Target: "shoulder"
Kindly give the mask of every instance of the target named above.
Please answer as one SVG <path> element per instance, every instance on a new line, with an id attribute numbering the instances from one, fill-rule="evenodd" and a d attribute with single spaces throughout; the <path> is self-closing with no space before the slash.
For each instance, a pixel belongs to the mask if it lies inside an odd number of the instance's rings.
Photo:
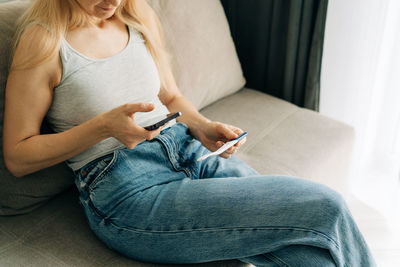
<path id="1" fill-rule="evenodd" d="M 46 73 L 49 77 L 49 79 L 57 83 L 57 77 L 60 76 L 61 71 L 61 62 L 59 56 L 59 40 L 50 34 L 46 28 L 38 24 L 34 24 L 25 29 L 20 36 L 15 49 L 12 62 L 11 69 L 40 72 Z"/>
<path id="2" fill-rule="evenodd" d="M 30 55 L 34 53 L 41 53 L 44 44 L 46 44 L 51 37 L 47 29 L 39 25 L 34 24 L 28 27 L 24 30 L 22 32 L 17 43 L 15 52 L 14 57 L 19 58 L 17 57 L 22 57 Z"/>

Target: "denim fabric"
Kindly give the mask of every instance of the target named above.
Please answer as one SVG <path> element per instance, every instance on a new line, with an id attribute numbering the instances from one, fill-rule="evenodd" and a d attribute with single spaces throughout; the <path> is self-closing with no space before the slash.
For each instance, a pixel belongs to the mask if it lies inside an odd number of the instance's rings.
<path id="1" fill-rule="evenodd" d="M 229 259 L 237 259 L 260 266 L 376 266 L 366 244 L 341 196 L 326 186 L 298 178 L 279 175 L 259 175 L 256 171 L 234 156 L 227 160 L 220 157 L 211 157 L 201 162 L 195 160 L 208 151 L 201 143 L 192 137 L 184 124 L 179 123 L 161 132 L 155 139 L 141 143 L 133 149 L 119 149 L 88 164 L 77 172 L 75 181 L 80 193 L 80 202 L 84 209 L 91 229 L 108 247 L 136 260 L 160 263 L 195 263 Z"/>

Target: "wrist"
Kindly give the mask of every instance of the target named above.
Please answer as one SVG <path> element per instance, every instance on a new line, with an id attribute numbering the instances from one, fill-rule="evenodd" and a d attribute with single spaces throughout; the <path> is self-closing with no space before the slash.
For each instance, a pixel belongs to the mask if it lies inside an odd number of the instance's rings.
<path id="1" fill-rule="evenodd" d="M 100 139 L 105 139 L 111 137 L 111 135 L 108 123 L 106 123 L 106 120 L 102 113 L 101 115 L 98 116 L 94 118 L 94 122 L 96 126 L 95 126 L 99 135 Z"/>
<path id="2" fill-rule="evenodd" d="M 212 121 L 206 118 L 203 119 L 191 124 L 189 127 L 189 129 L 191 133 L 197 140 L 201 141 L 203 137 L 208 130 L 212 123 Z"/>

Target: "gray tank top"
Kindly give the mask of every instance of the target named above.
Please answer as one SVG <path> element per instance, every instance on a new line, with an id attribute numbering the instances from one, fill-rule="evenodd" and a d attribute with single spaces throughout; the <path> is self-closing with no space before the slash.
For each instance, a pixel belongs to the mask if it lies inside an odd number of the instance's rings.
<path id="1" fill-rule="evenodd" d="M 97 115 L 110 110 L 126 103 L 149 102 L 155 104 L 155 108 L 152 112 L 135 114 L 135 123 L 141 126 L 146 126 L 146 122 L 157 117 L 163 116 L 169 113 L 168 109 L 161 102 L 158 97 L 160 86 L 160 81 L 157 69 L 152 57 L 145 45 L 145 41 L 140 33 L 135 29 L 129 26 L 129 41 L 126 47 L 116 55 L 101 59 L 89 58 L 72 48 L 64 38 L 61 42 L 60 53 L 63 69 L 61 82 L 54 90 L 53 101 L 46 116 L 49 123 L 55 132 L 62 132 L 84 123 Z M 116 139 L 112 137 L 102 141 L 85 151 L 65 161 L 72 170 L 77 170 L 94 159 L 110 153 L 116 149 L 123 148 L 123 144 Z M 171 121 L 166 128 L 171 126 L 176 121 Z"/>

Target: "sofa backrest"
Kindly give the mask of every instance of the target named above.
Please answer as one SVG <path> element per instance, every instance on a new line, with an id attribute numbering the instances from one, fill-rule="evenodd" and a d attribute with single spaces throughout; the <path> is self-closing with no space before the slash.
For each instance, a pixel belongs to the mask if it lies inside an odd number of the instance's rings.
<path id="1" fill-rule="evenodd" d="M 229 26 L 222 6 L 219 0 L 148 0 L 149 3 L 157 13 L 163 26 L 167 48 L 172 53 L 173 59 L 173 66 L 174 76 L 181 91 L 196 107 L 200 109 L 221 98 L 237 91 L 243 87 L 245 82 L 233 41 L 231 37 Z"/>
<path id="2" fill-rule="evenodd" d="M 148 0 L 149 4 L 153 7 L 159 17 L 164 29 L 167 47 L 173 57 L 172 68 L 178 86 L 186 97 L 194 103 L 199 109 L 242 88 L 245 82 L 229 29 L 223 8 L 219 0 Z M 34 209 L 73 184 L 73 174 L 64 163 L 43 170 L 17 179 L 9 173 L 4 164 L 2 148 L 2 142 L 0 142 L 0 215 L 6 215 L 26 213 Z M 0 139 L 2 135 L 4 99 L 8 65 L 11 54 L 12 40 L 16 27 L 16 20 L 28 6 L 28 1 L 14 1 L 0 4 Z"/>

